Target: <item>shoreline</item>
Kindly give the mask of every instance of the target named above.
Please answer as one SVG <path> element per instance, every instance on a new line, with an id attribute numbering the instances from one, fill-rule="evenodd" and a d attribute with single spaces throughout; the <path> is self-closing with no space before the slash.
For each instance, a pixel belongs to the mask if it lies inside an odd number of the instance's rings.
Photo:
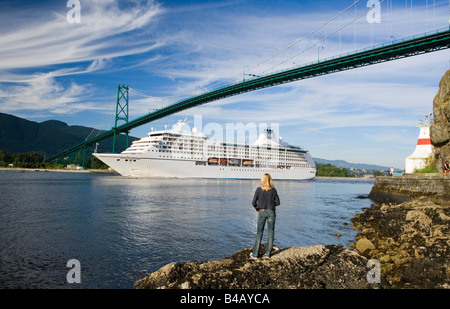
<path id="1" fill-rule="evenodd" d="M 4 167 L 0 167 L 0 171 L 27 171 L 50 172 L 57 172 L 80 173 L 90 173 L 109 174 L 118 175 L 118 173 L 114 171 L 99 169 L 83 169 L 79 170 L 71 169 L 58 169 L 40 168 L 36 168 Z M 351 177 L 336 177 L 316 176 L 315 179 L 322 180 L 347 180 L 352 181 L 350 180 L 363 181 L 375 181 L 375 177 L 357 177 L 359 178 Z"/>
<path id="2" fill-rule="evenodd" d="M 315 179 L 324 180 L 347 180 L 352 181 L 350 180 L 363 181 L 375 181 L 375 177 L 337 177 L 320 176 L 316 176 Z"/>
<path id="3" fill-rule="evenodd" d="M 112 171 L 100 169 L 92 169 L 80 170 L 64 169 L 60 169 L 38 168 L 30 168 L 0 167 L 0 171 L 4 171 L 33 172 L 58 172 L 79 173 L 88 173 L 109 174 L 118 174 L 114 171 Z"/>

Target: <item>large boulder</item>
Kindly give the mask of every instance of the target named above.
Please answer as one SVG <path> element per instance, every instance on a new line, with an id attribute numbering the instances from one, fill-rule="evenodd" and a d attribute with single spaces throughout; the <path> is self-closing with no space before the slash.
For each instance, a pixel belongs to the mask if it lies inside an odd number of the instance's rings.
<path id="1" fill-rule="evenodd" d="M 375 247 L 371 241 L 366 238 L 362 238 L 358 240 L 356 244 L 356 249 L 362 254 L 364 254 L 368 249 L 369 251 L 375 249 Z"/>
<path id="2" fill-rule="evenodd" d="M 337 245 L 315 245 L 306 247 L 294 247 L 278 250 L 270 258 L 252 259 L 249 256 L 251 249 L 240 250 L 231 256 L 219 261 L 202 262 L 192 261 L 184 263 L 171 263 L 135 282 L 135 288 L 140 289 L 146 288 L 151 289 L 308 289 L 312 288 L 323 289 L 365 289 L 387 287 L 384 280 L 379 283 L 368 283 L 368 273 L 374 271 L 366 258 L 360 255 L 356 251 Z"/>
<path id="3" fill-rule="evenodd" d="M 441 172 L 443 171 L 443 165 L 446 161 L 450 161 L 450 69 L 444 75 L 439 84 L 439 90 L 433 101 L 433 122 L 430 128 L 430 136 L 431 142 L 435 148 L 436 162 L 436 169 Z"/>

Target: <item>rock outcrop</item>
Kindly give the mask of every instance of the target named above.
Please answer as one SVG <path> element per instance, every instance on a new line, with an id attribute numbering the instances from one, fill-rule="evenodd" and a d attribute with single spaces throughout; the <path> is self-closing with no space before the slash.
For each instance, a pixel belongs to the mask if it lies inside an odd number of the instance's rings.
<path id="1" fill-rule="evenodd" d="M 355 289 L 364 289 L 388 287 L 383 278 L 380 283 L 369 283 L 367 276 L 371 269 L 367 264 L 368 260 L 353 250 L 337 245 L 316 245 L 307 247 L 293 247 L 279 250 L 273 253 L 270 259 L 251 259 L 249 256 L 251 249 L 240 250 L 231 256 L 219 261 L 202 262 L 192 261 L 184 263 L 171 263 L 135 282 L 135 288 L 140 289 L 146 288 L 153 289 L 312 289 L 342 289 L 346 288 Z"/>
<path id="2" fill-rule="evenodd" d="M 435 148 L 436 164 L 436 168 L 438 172 L 443 172 L 443 165 L 446 161 L 450 161 L 450 69 L 444 75 L 440 82 L 439 90 L 434 99 L 433 104 L 433 122 L 430 128 L 430 136 L 431 142 Z"/>
<path id="3" fill-rule="evenodd" d="M 352 220 L 355 229 L 361 231 L 355 238 L 359 240 L 355 245 L 362 255 L 370 259 L 377 259 L 380 263 L 382 276 L 395 288 L 450 288 L 450 203 L 442 200 L 433 201 L 424 197 L 400 204 L 376 204 L 362 213 L 356 215 Z M 357 246 L 359 242 L 364 243 L 365 247 Z"/>

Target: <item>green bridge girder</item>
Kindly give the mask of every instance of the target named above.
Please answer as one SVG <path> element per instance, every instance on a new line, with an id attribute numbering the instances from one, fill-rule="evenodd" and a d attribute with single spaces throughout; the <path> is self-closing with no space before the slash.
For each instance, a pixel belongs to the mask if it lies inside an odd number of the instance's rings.
<path id="1" fill-rule="evenodd" d="M 122 125 L 118 126 L 95 137 L 85 141 L 47 159 L 48 162 L 67 155 L 73 152 L 120 133 L 126 133 L 135 128 L 150 122 L 187 109 L 207 103 L 240 94 L 286 83 L 347 70 L 427 53 L 450 48 L 450 27 L 429 33 L 418 35 L 389 43 L 338 56 L 295 68 L 255 78 L 218 89 L 190 98 L 181 101 L 153 112 Z"/>

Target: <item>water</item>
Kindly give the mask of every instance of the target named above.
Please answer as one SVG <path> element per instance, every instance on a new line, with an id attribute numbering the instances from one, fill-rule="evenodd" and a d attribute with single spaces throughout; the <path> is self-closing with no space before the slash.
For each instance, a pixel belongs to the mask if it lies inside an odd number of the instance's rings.
<path id="1" fill-rule="evenodd" d="M 135 281 L 171 262 L 218 260 L 231 255 L 239 250 L 252 247 L 256 230 L 256 212 L 251 205 L 251 199 L 259 181 L 241 180 L 170 179 L 140 179 L 98 174 L 45 172 L 29 171 L 23 172 L 2 170 L 0 176 L 0 288 L 132 288 Z M 275 243 L 278 247 L 305 246 L 316 244 L 339 244 L 347 247 L 353 241 L 357 231 L 352 230 L 350 219 L 364 207 L 370 207 L 372 202 L 368 199 L 357 199 L 359 195 L 367 196 L 374 181 L 328 180 L 317 180 L 304 182 L 282 181 L 274 182 L 282 200 L 276 214 Z M 71 259 L 77 259 L 81 265 L 81 283 L 68 283 L 66 277 L 71 268 L 65 265 Z M 341 237 L 332 236 L 340 232 Z M 264 234 L 263 243 L 267 240 Z"/>

